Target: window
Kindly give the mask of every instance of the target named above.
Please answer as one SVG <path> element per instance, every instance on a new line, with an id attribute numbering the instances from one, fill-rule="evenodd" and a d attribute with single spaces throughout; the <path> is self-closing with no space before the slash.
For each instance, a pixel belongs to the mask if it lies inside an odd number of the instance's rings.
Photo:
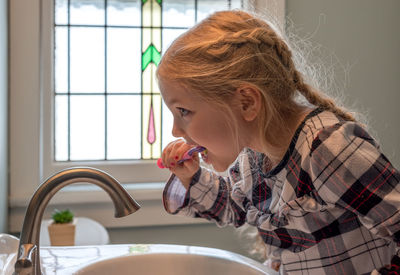
<path id="1" fill-rule="evenodd" d="M 51 175 L 65 168 L 73 166 L 91 166 L 108 172 L 125 185 L 144 208 L 135 217 L 135 225 L 167 224 L 175 221 L 170 217 L 160 217 L 158 213 L 163 213 L 160 202 L 163 183 L 168 177 L 169 173 L 156 167 L 155 161 L 163 145 L 160 138 L 167 142 L 170 137 L 171 122 L 168 118 L 168 110 L 162 107 L 161 99 L 154 78 L 154 70 L 160 54 L 176 36 L 215 10 L 221 9 L 246 7 L 248 1 L 242 0 L 19 0 L 9 1 L 10 19 L 10 82 L 10 195 L 10 231 L 17 232 L 20 228 L 27 203 L 38 185 Z M 49 203 L 68 205 L 78 213 L 95 218 L 107 226 L 119 226 L 116 222 L 103 217 L 104 209 L 111 209 L 108 197 L 102 191 L 98 192 L 84 186 L 77 189 L 61 192 Z M 250 1 L 263 12 L 268 2 L 278 3 L 279 15 L 283 14 L 283 0 Z M 75 147 L 77 140 L 85 141 L 83 147 Z M 127 150 L 122 150 L 117 145 L 130 142 L 123 146 Z M 151 149 L 143 153 L 145 145 Z M 133 225 L 122 221 L 124 226 Z M 135 133 L 140 133 L 140 140 Z"/>

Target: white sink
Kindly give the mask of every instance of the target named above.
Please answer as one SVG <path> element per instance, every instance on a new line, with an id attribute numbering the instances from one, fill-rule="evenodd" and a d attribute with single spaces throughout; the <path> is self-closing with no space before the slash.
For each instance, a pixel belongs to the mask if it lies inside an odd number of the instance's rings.
<path id="1" fill-rule="evenodd" d="M 247 274 L 251 275 L 274 274 L 278 273 L 253 260 L 243 256 L 223 250 L 202 247 L 171 245 L 164 245 L 160 246 L 154 245 L 148 245 L 138 249 L 138 251 L 131 251 L 131 255 L 120 256 L 95 262 L 84 267 L 74 273 L 78 275 L 90 275 L 94 274 L 99 275 L 117 274 L 121 275 L 128 274 L 153 275 L 208 275 L 219 274 L 240 275 Z"/>
<path id="2" fill-rule="evenodd" d="M 0 233 L 0 275 L 9 275 L 13 274 L 15 261 L 16 261 L 17 253 L 18 249 L 19 239 L 11 235 L 3 233 Z"/>

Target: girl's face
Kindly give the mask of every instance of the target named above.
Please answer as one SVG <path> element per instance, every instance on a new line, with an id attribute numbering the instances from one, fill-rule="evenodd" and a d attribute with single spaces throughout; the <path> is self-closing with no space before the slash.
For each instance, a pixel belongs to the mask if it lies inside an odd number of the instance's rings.
<path id="1" fill-rule="evenodd" d="M 159 83 L 162 96 L 165 103 L 172 113 L 174 120 L 172 134 L 176 137 L 183 137 L 189 145 L 197 146 L 198 145 L 205 147 L 208 150 L 206 162 L 212 165 L 216 171 L 224 172 L 235 159 L 243 147 L 242 142 L 237 134 L 235 134 L 235 126 L 240 118 L 236 117 L 228 118 L 227 114 L 215 105 L 217 104 L 212 104 L 202 99 L 194 93 L 173 82 L 160 79 Z M 234 106 L 230 106 L 234 115 L 237 114 Z"/>

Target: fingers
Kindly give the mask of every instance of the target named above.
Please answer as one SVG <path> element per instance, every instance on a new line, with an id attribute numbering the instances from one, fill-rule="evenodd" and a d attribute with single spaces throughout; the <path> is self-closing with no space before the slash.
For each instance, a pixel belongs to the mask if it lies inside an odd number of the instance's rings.
<path id="1" fill-rule="evenodd" d="M 178 166 L 178 162 L 181 158 L 185 152 L 191 148 L 191 146 L 187 144 L 182 140 L 177 140 L 168 144 L 165 148 L 162 153 L 162 161 L 165 167 L 169 168 L 173 168 L 176 166 Z"/>
<path id="2" fill-rule="evenodd" d="M 196 159 L 194 158 L 187 160 L 184 162 L 180 164 L 170 167 L 169 170 L 178 177 L 185 188 L 188 189 L 195 173 L 198 171 L 199 167 L 199 161 L 198 156 Z"/>
<path id="3" fill-rule="evenodd" d="M 192 175 L 198 170 L 199 166 L 199 160 L 198 156 L 195 156 L 181 163 L 176 163 L 175 165 L 171 165 L 169 168 L 172 173 L 178 174 L 182 174 L 184 173 Z"/>
<path id="4" fill-rule="evenodd" d="M 162 161 L 163 165 L 179 178 L 183 185 L 184 185 L 187 189 L 189 185 L 194 174 L 198 171 L 199 167 L 199 158 L 197 154 L 194 154 L 191 159 L 189 159 L 183 162 L 178 163 L 186 152 L 194 146 L 188 145 L 185 141 L 181 140 L 177 140 L 168 144 L 165 148 L 162 153 Z"/>

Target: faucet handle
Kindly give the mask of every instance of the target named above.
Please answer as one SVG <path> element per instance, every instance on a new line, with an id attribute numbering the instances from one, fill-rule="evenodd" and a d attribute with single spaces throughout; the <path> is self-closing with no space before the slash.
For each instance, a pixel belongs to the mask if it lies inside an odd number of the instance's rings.
<path id="1" fill-rule="evenodd" d="M 32 244 L 24 244 L 20 246 L 20 251 L 19 255 L 20 255 L 15 264 L 15 273 L 13 274 L 22 274 L 20 275 L 27 274 L 31 274 L 35 255 L 36 254 L 37 246 Z"/>

